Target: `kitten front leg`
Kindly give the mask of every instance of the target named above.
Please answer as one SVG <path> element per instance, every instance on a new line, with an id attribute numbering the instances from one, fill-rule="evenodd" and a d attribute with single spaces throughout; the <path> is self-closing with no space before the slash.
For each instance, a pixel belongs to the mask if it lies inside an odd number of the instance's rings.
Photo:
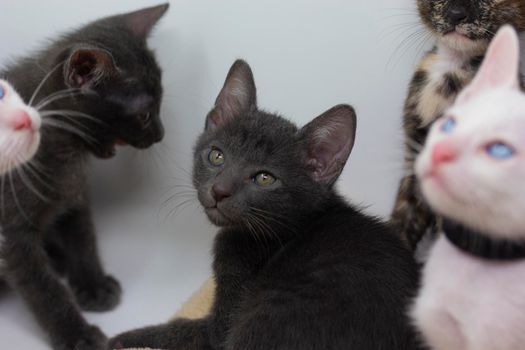
<path id="1" fill-rule="evenodd" d="M 59 280 L 50 267 L 48 259 L 39 239 L 39 233 L 32 231 L 26 230 L 11 233 L 10 237 L 4 241 L 3 257 L 5 261 L 5 271 L 9 284 L 18 292 L 29 306 L 38 321 L 50 336 L 54 350 L 97 350 L 104 349 L 107 343 L 106 337 L 97 327 L 89 325 L 84 319 L 72 299 L 69 291 Z"/>
<path id="2" fill-rule="evenodd" d="M 436 217 L 427 206 L 417 188 L 417 178 L 413 175 L 409 175 L 404 177 L 401 181 L 390 223 L 397 234 L 415 251 L 417 245 L 428 229 L 435 229 L 436 221 Z"/>
<path id="3" fill-rule="evenodd" d="M 120 301 L 121 291 L 120 285 L 116 279 L 111 276 L 105 274 L 98 253 L 95 232 L 91 217 L 91 213 L 88 204 L 82 207 L 69 212 L 60 218 L 56 227 L 64 245 L 68 279 L 80 307 L 85 310 L 90 311 L 107 311 L 112 309 L 118 305 Z"/>
<path id="4" fill-rule="evenodd" d="M 212 350 L 213 348 L 210 344 L 208 333 L 208 320 L 204 319 L 199 320 L 179 319 L 165 324 L 143 328 L 123 333 L 113 338 L 109 342 L 109 349 L 140 348 L 146 348 L 184 350 Z"/>

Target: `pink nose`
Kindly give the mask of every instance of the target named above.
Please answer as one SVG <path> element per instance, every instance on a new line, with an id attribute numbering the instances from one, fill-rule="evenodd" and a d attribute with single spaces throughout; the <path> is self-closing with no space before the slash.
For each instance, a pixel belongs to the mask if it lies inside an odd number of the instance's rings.
<path id="1" fill-rule="evenodd" d="M 442 142 L 435 145 L 432 151 L 432 161 L 434 165 L 440 165 L 438 164 L 449 162 L 454 160 L 457 156 L 457 154 L 453 147 L 449 144 L 444 142 Z"/>
<path id="2" fill-rule="evenodd" d="M 15 113 L 14 113 L 12 117 L 11 124 L 13 129 L 15 130 L 19 130 L 30 129 L 32 125 L 31 119 L 27 112 L 23 111 L 19 111 Z"/>

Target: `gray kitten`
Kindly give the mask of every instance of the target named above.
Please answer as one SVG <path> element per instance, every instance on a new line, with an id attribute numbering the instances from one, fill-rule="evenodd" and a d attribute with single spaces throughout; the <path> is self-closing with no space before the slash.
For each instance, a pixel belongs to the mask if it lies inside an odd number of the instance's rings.
<path id="1" fill-rule="evenodd" d="M 99 259 L 86 182 L 86 166 L 90 155 L 105 158 L 114 156 L 116 144 L 128 144 L 137 148 L 146 148 L 161 140 L 164 132 L 159 116 L 162 95 L 161 70 L 146 43 L 147 35 L 168 8 L 167 4 L 96 21 L 61 37 L 43 50 L 17 62 L 0 73 L 0 77 L 4 78 L 14 86 L 25 102 L 35 105 L 42 117 L 41 145 L 33 160 L 20 169 L 1 177 L 0 223 L 5 237 L 0 256 L 4 262 L 4 274 L 10 286 L 21 295 L 41 325 L 49 335 L 54 348 L 64 350 L 86 350 L 106 348 L 106 338 L 98 328 L 88 324 L 82 316 L 80 310 L 100 311 L 111 310 L 119 303 L 121 291 L 119 283 L 104 271 Z M 66 277 L 70 288 L 61 283 L 60 276 Z"/>
<path id="2" fill-rule="evenodd" d="M 168 323 L 124 333 L 109 342 L 115 347 L 151 347 L 164 349 L 223 350 L 325 350 L 418 349 L 417 344 L 406 314 L 406 307 L 417 286 L 417 269 L 410 252 L 382 221 L 364 214 L 349 204 L 335 191 L 334 186 L 353 148 L 356 128 L 356 116 L 353 108 L 347 105 L 335 106 L 301 128 L 280 116 L 262 111 L 257 107 L 255 85 L 251 70 L 245 61 L 237 61 L 232 67 L 213 108 L 207 117 L 205 130 L 198 140 L 194 154 L 194 182 L 200 202 L 210 220 L 219 227 L 213 250 L 214 258 L 213 269 L 217 287 L 210 317 L 200 320 L 179 319 Z"/>

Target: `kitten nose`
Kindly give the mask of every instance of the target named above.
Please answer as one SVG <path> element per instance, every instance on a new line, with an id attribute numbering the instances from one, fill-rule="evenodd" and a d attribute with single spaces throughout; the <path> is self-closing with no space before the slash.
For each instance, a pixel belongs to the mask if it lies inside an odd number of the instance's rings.
<path id="1" fill-rule="evenodd" d="M 231 188 L 228 186 L 223 184 L 217 183 L 215 183 L 212 187 L 212 194 L 216 202 L 220 202 L 226 198 L 230 197 L 231 195 Z"/>
<path id="2" fill-rule="evenodd" d="M 466 20 L 468 16 L 468 12 L 465 6 L 459 5 L 454 5 L 456 6 L 451 6 L 447 12 L 447 17 L 450 22 L 451 25 L 455 26 L 460 24 Z"/>
<path id="3" fill-rule="evenodd" d="M 11 121 L 11 125 L 14 130 L 19 130 L 30 129 L 32 126 L 32 122 L 30 117 L 28 113 L 24 111 L 18 111 L 13 114 Z"/>
<path id="4" fill-rule="evenodd" d="M 449 143 L 441 142 L 434 146 L 432 153 L 432 161 L 434 165 L 438 165 L 449 162 L 450 162 L 457 158 L 457 154 L 453 147 Z"/>

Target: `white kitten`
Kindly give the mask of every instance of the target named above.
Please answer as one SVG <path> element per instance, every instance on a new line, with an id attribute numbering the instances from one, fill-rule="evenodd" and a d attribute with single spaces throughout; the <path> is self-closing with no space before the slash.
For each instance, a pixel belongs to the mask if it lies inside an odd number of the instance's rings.
<path id="1" fill-rule="evenodd" d="M 25 104 L 19 95 L 7 81 L 0 80 L 0 177 L 17 167 L 22 165 L 32 159 L 38 149 L 40 142 L 40 135 L 41 117 L 37 110 Z M 0 249 L 1 247 L 3 238 L 0 231 Z M 3 263 L 0 258 L 0 276 Z"/>
<path id="2" fill-rule="evenodd" d="M 33 108 L 26 105 L 18 94 L 10 84 L 6 81 L 0 79 L 0 176 L 32 159 L 38 149 L 40 141 L 40 134 L 41 118 L 38 112 Z"/>
<path id="3" fill-rule="evenodd" d="M 525 96 L 518 88 L 519 44 L 517 33 L 509 26 L 502 28 L 491 44 L 484 62 L 472 84 L 459 96 L 454 106 L 432 128 L 423 151 L 417 160 L 416 169 L 425 197 L 435 211 L 447 218 L 461 224 L 464 228 L 446 225 L 447 236 L 441 235 L 432 249 L 423 273 L 422 288 L 413 309 L 413 316 L 427 343 L 435 350 L 525 350 Z"/>

